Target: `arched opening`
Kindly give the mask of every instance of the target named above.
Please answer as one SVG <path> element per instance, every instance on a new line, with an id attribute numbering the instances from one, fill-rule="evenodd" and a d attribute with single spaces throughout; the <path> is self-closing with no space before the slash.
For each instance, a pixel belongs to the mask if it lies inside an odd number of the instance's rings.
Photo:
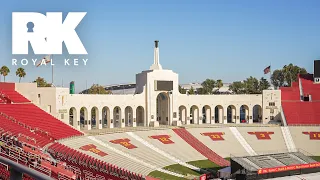
<path id="1" fill-rule="evenodd" d="M 182 106 L 179 107 L 179 120 L 180 120 L 182 124 L 187 124 L 187 111 L 186 107 L 182 105 Z"/>
<path id="2" fill-rule="evenodd" d="M 256 105 L 254 106 L 253 107 L 253 122 L 256 123 L 262 123 L 262 107 L 260 105 Z"/>
<path id="3" fill-rule="evenodd" d="M 227 108 L 227 123 L 235 123 L 236 119 L 236 110 L 235 106 L 231 105 L 230 104 Z"/>
<path id="4" fill-rule="evenodd" d="M 157 121 L 158 121 L 160 125 L 169 125 L 169 107 L 170 109 L 169 102 L 169 97 L 167 93 L 161 92 L 163 93 L 158 94 L 156 102 L 157 112 Z"/>
<path id="5" fill-rule="evenodd" d="M 117 106 L 117 107 L 114 108 L 113 113 L 113 119 L 114 127 L 121 127 L 121 123 L 122 119 L 121 114 L 121 108 Z"/>
<path id="6" fill-rule="evenodd" d="M 80 123 L 82 126 L 82 127 L 88 124 L 88 112 L 86 107 L 82 107 L 80 110 Z"/>
<path id="7" fill-rule="evenodd" d="M 223 111 L 224 113 L 223 108 L 221 105 L 217 105 L 215 108 L 215 123 L 223 123 Z"/>
<path id="8" fill-rule="evenodd" d="M 76 109 L 73 107 L 69 109 L 69 124 L 74 127 L 76 127 L 78 122 Z"/>
<path id="9" fill-rule="evenodd" d="M 138 106 L 136 110 L 136 119 L 133 120 L 136 121 L 136 126 L 144 126 L 144 108 L 142 106 Z"/>
<path id="10" fill-rule="evenodd" d="M 202 123 L 210 123 L 211 117 L 211 110 L 210 106 L 206 105 L 202 108 Z"/>
<path id="11" fill-rule="evenodd" d="M 100 123 L 99 116 L 98 108 L 97 107 L 93 107 L 91 110 L 91 127 L 93 128 L 97 128 L 98 124 Z"/>
<path id="12" fill-rule="evenodd" d="M 125 126 L 128 127 L 132 127 L 133 125 L 133 111 L 131 107 L 129 106 L 128 105 L 125 109 Z"/>
<path id="13" fill-rule="evenodd" d="M 110 109 L 107 107 L 103 107 L 102 112 L 102 123 L 103 127 L 108 127 L 108 121 L 110 121 Z"/>
<path id="14" fill-rule="evenodd" d="M 199 108 L 195 105 L 193 105 L 190 109 L 190 124 L 198 124 L 199 120 Z"/>
<path id="15" fill-rule="evenodd" d="M 242 105 L 240 108 L 240 123 L 248 123 L 249 121 L 249 107 L 246 105 Z"/>

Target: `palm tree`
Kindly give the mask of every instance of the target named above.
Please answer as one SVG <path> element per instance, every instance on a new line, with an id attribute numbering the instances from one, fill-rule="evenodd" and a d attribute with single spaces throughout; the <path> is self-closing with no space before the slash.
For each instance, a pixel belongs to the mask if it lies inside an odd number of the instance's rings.
<path id="1" fill-rule="evenodd" d="M 2 66 L 0 70 L 0 74 L 4 76 L 4 83 L 5 81 L 5 77 L 10 73 L 10 69 L 6 66 Z"/>
<path id="2" fill-rule="evenodd" d="M 20 77 L 19 78 L 19 84 L 21 80 L 21 78 L 22 78 L 26 76 L 25 70 L 24 69 L 20 67 L 21 68 L 18 68 L 16 72 L 16 76 Z"/>
<path id="3" fill-rule="evenodd" d="M 220 78 L 218 81 L 217 79 L 216 86 L 216 87 L 220 89 L 223 85 L 223 82 Z"/>

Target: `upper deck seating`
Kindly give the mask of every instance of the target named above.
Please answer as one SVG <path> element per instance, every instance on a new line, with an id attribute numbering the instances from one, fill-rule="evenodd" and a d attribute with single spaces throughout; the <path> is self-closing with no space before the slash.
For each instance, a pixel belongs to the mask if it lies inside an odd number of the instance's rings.
<path id="1" fill-rule="evenodd" d="M 25 103 L 32 102 L 26 98 L 22 95 L 16 91 L 12 90 L 1 90 L 0 88 L 0 98 L 2 99 L 6 99 L 14 103 Z"/>
<path id="2" fill-rule="evenodd" d="M 303 93 L 306 96 L 311 95 L 311 100 L 314 101 L 320 101 L 320 84 L 315 84 L 313 81 L 313 75 L 311 74 L 308 74 L 304 75 L 299 75 L 299 79 L 300 79 L 302 85 Z"/>
<path id="3" fill-rule="evenodd" d="M 60 139 L 69 137 L 73 136 L 84 135 L 81 132 L 67 125 L 41 109 L 33 104 L 0 104 L 0 112 L 2 112 L 14 118 L 20 122 L 25 124 L 29 126 L 34 129 L 40 128 L 40 129 L 49 133 L 51 137 L 55 138 L 56 139 Z"/>
<path id="4" fill-rule="evenodd" d="M 311 124 L 320 124 L 320 110 L 319 112 L 320 106 L 320 102 L 286 102 L 282 101 L 282 107 L 288 125 L 292 125 Z"/>

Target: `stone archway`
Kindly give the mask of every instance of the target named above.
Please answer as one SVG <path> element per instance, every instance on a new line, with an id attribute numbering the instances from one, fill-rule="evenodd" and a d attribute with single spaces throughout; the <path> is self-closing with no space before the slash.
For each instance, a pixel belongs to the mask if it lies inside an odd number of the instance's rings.
<path id="1" fill-rule="evenodd" d="M 98 129 L 100 121 L 99 116 L 99 111 L 97 107 L 92 107 L 91 112 L 91 119 L 90 117 L 91 123 L 91 128 L 95 128 Z"/>
<path id="2" fill-rule="evenodd" d="M 76 127 L 78 123 L 77 114 L 76 108 L 75 107 L 71 107 L 69 110 L 69 124 L 74 127 Z"/>
<path id="3" fill-rule="evenodd" d="M 187 108 L 185 106 L 181 105 L 179 108 L 179 120 L 180 120 L 182 124 L 187 124 Z"/>
<path id="4" fill-rule="evenodd" d="M 169 118 L 170 107 L 169 102 L 170 102 L 169 98 L 168 93 L 162 92 L 163 93 L 159 93 L 156 100 L 156 114 L 157 114 L 156 118 L 160 125 L 170 125 Z"/>
<path id="5" fill-rule="evenodd" d="M 253 106 L 253 112 L 252 110 L 253 114 L 253 122 L 256 123 L 262 123 L 262 107 L 260 105 L 257 105 Z"/>
<path id="6" fill-rule="evenodd" d="M 136 121 L 136 126 L 145 126 L 144 112 L 144 108 L 142 106 L 138 106 L 136 110 L 136 118 L 133 120 Z"/>
<path id="7" fill-rule="evenodd" d="M 80 110 L 80 123 L 82 126 L 86 126 L 88 123 L 88 118 L 89 120 L 88 115 L 88 111 L 86 107 L 82 107 Z"/>
<path id="8" fill-rule="evenodd" d="M 205 105 L 204 107 L 203 105 L 202 112 L 202 123 L 210 124 L 211 120 L 211 107 L 209 105 Z"/>
<path id="9" fill-rule="evenodd" d="M 246 105 L 242 105 L 239 110 L 240 110 L 240 123 L 248 123 L 249 121 L 249 107 Z"/>
<path id="10" fill-rule="evenodd" d="M 219 105 L 218 105 L 216 106 L 215 107 L 215 123 L 223 123 L 224 111 L 223 106 Z"/>
<path id="11" fill-rule="evenodd" d="M 121 108 L 118 106 L 116 106 L 113 110 L 113 119 L 114 127 L 121 127 L 122 118 L 121 115 Z"/>
<path id="12" fill-rule="evenodd" d="M 190 118 L 191 116 L 190 120 L 190 124 L 198 124 L 199 122 L 199 108 L 195 105 L 193 105 L 190 109 Z"/>
<path id="13" fill-rule="evenodd" d="M 106 106 L 102 108 L 102 127 L 108 127 L 108 122 L 110 122 L 110 109 Z"/>
<path id="14" fill-rule="evenodd" d="M 229 105 L 227 108 L 227 123 L 235 123 L 236 121 L 236 107 L 233 105 Z"/>
<path id="15" fill-rule="evenodd" d="M 128 106 L 125 108 L 125 127 L 132 127 L 133 125 L 133 111 L 132 107 Z"/>

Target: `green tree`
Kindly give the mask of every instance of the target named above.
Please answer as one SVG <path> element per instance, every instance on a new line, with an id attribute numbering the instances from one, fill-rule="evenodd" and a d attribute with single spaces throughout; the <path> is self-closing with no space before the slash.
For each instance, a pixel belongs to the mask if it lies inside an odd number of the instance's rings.
<path id="1" fill-rule="evenodd" d="M 197 88 L 197 94 L 208 94 L 208 91 L 203 88 Z"/>
<path id="2" fill-rule="evenodd" d="M 33 81 L 33 83 L 37 83 L 37 87 L 51 87 L 51 85 L 49 82 L 48 84 L 46 80 L 43 79 L 45 78 L 38 77 L 37 79 Z"/>
<path id="3" fill-rule="evenodd" d="M 216 87 L 220 89 L 223 85 L 223 81 L 220 79 L 219 78 L 216 82 Z"/>
<path id="4" fill-rule="evenodd" d="M 212 94 L 213 89 L 215 86 L 216 82 L 212 79 L 207 79 L 201 84 L 203 89 L 202 91 L 201 89 L 202 93 L 203 94 Z"/>
<path id="5" fill-rule="evenodd" d="M 244 80 L 243 84 L 244 82 L 244 90 L 246 94 L 255 94 L 259 93 L 259 81 L 254 77 L 251 76 L 245 80 Z"/>
<path id="6" fill-rule="evenodd" d="M 195 94 L 194 88 L 191 86 L 190 91 L 189 89 L 188 94 L 193 95 Z"/>
<path id="7" fill-rule="evenodd" d="M 97 84 L 93 84 L 88 90 L 88 94 L 111 94 L 111 91 L 107 91 L 103 86 Z"/>
<path id="8" fill-rule="evenodd" d="M 277 69 L 275 70 L 274 70 L 271 76 L 271 82 L 273 86 L 277 88 L 280 87 L 284 86 L 285 82 L 285 79 L 284 74 L 282 68 L 281 70 Z"/>
<path id="9" fill-rule="evenodd" d="M 5 81 L 5 77 L 10 73 L 10 69 L 6 66 L 2 66 L 0 70 L 0 74 L 4 77 L 4 83 Z"/>
<path id="10" fill-rule="evenodd" d="M 229 90 L 236 94 L 240 94 L 245 93 L 245 84 L 240 81 L 237 81 L 233 82 L 233 83 L 229 85 Z"/>
<path id="11" fill-rule="evenodd" d="M 19 84 L 21 82 L 21 78 L 22 78 L 26 76 L 26 72 L 25 72 L 24 68 L 21 68 L 21 67 L 17 69 L 16 72 L 16 76 L 20 77 L 19 78 Z"/>
<path id="12" fill-rule="evenodd" d="M 284 78 L 287 84 L 287 85 L 291 87 L 292 83 L 293 82 L 295 82 L 299 79 L 297 79 L 298 74 L 306 74 L 307 72 L 305 68 L 302 68 L 298 66 L 294 65 L 291 62 L 289 65 L 285 65 L 282 70 L 284 75 Z"/>
<path id="13" fill-rule="evenodd" d="M 268 89 L 270 87 L 270 83 L 264 78 L 262 76 L 259 82 L 259 93 L 262 93 L 262 91 Z"/>
<path id="14" fill-rule="evenodd" d="M 182 94 L 186 94 L 186 89 L 182 88 L 179 84 L 179 92 Z"/>

